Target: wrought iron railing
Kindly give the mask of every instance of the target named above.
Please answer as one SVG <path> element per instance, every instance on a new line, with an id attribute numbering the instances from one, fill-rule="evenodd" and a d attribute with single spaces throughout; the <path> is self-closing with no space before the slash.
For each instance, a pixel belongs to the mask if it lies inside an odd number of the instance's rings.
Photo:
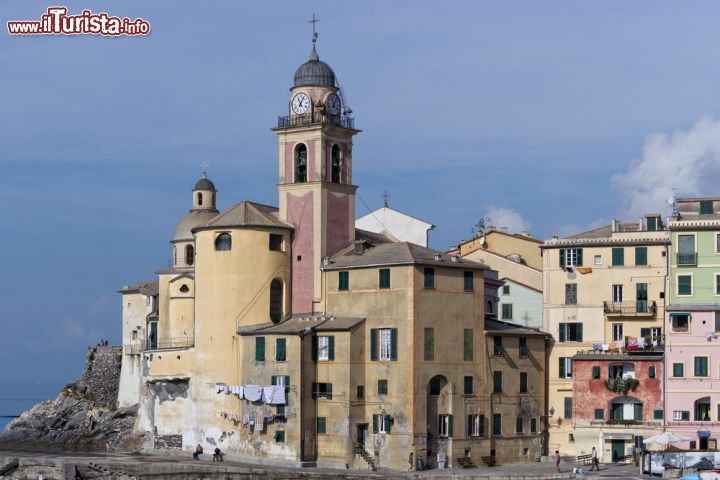
<path id="1" fill-rule="evenodd" d="M 697 265 L 697 259 L 698 257 L 697 253 L 677 253 L 676 257 L 677 265 L 682 266 L 693 266 Z"/>
<path id="2" fill-rule="evenodd" d="M 657 309 L 656 302 L 654 301 L 641 300 L 639 301 L 635 301 L 616 303 L 603 301 L 604 313 L 608 315 L 618 315 L 629 316 L 642 315 L 655 314 Z"/>
<path id="3" fill-rule="evenodd" d="M 354 118 L 346 115 L 336 114 L 338 115 L 328 115 L 315 112 L 300 115 L 278 116 L 278 128 L 285 128 L 316 124 L 324 124 L 337 125 L 346 128 L 354 129 Z"/>
<path id="4" fill-rule="evenodd" d="M 155 350 L 178 349 L 182 349 L 194 347 L 194 337 L 177 337 L 175 338 L 161 338 L 156 341 L 148 341 L 144 350 L 150 351 Z"/>

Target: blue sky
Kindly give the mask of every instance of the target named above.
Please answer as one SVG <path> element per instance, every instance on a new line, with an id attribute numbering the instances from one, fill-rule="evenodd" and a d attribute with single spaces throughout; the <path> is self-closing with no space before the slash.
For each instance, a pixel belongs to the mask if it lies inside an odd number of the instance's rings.
<path id="1" fill-rule="evenodd" d="M 538 237 L 569 233 L 623 215 L 636 216 L 646 209 L 665 213 L 662 202 L 675 186 L 681 194 L 717 194 L 720 141 L 718 81 L 720 76 L 718 2 L 596 1 L 337 2 L 143 1 L 65 3 L 73 14 L 85 8 L 149 21 L 153 31 L 148 37 L 14 37 L 0 33 L 0 68 L 2 75 L 0 130 L 0 199 L 3 215 L 4 274 L 0 279 L 3 303 L 0 396 L 5 384 L 56 387 L 80 375 L 85 346 L 102 338 L 120 341 L 120 297 L 115 291 L 124 284 L 151 278 L 154 270 L 167 265 L 174 226 L 190 206 L 190 191 L 206 160 L 223 209 L 242 199 L 276 204 L 277 152 L 276 137 L 269 129 L 286 110 L 292 74 L 310 53 L 310 18 L 313 12 L 320 18 L 318 52 L 335 70 L 362 131 L 354 146 L 354 179 L 363 200 L 373 208 L 381 205 L 381 192 L 391 191 L 391 206 L 439 225 L 431 235 L 432 246 L 444 249 L 467 237 L 477 219 L 490 215 L 498 226 L 527 227 Z M 3 3 L 2 20 L 36 20 L 52 4 L 26 0 Z M 366 213 L 359 201 L 358 215 Z"/>

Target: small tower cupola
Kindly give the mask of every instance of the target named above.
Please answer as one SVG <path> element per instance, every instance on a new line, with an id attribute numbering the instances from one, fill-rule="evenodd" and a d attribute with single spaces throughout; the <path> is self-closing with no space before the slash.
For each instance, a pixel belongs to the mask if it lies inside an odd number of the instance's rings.
<path id="1" fill-rule="evenodd" d="M 216 210 L 216 193 L 217 191 L 212 181 L 208 179 L 206 174 L 202 174 L 204 176 L 197 181 L 193 190 L 193 211 L 204 210 Z"/>

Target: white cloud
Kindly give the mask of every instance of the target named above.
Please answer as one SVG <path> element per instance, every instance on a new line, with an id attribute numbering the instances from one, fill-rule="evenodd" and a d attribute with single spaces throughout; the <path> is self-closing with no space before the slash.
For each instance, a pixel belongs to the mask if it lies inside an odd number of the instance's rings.
<path id="1" fill-rule="evenodd" d="M 720 195 L 720 121 L 708 116 L 701 118 L 689 131 L 678 130 L 671 135 L 664 133 L 654 133 L 646 137 L 643 149 L 643 157 L 632 162 L 627 173 L 614 175 L 611 183 L 619 198 L 619 213 L 624 220 L 641 216 L 645 213 L 666 213 L 666 201 L 672 194 L 675 187 L 679 196 Z"/>
<path id="2" fill-rule="evenodd" d="M 490 205 L 485 209 L 485 218 L 490 220 L 488 223 L 499 228 L 507 227 L 509 233 L 518 233 L 524 231 L 529 231 L 531 227 L 531 223 L 524 219 L 521 214 L 510 208 L 501 207 Z"/>

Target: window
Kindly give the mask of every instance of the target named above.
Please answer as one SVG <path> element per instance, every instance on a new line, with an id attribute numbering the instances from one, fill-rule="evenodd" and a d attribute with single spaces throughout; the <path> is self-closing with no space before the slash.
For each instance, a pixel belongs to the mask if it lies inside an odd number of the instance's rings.
<path id="1" fill-rule="evenodd" d="M 592 378 L 595 379 L 599 379 L 601 374 L 601 370 L 600 366 L 593 366 L 592 369 Z"/>
<path id="2" fill-rule="evenodd" d="M 575 441 L 574 435 L 573 433 L 569 433 L 568 436 L 568 440 L 570 443 L 574 443 Z"/>
<path id="3" fill-rule="evenodd" d="M 278 361 L 282 361 L 282 362 L 286 361 L 286 338 L 277 338 L 276 341 L 276 353 L 275 360 Z"/>
<path id="4" fill-rule="evenodd" d="M 684 377 L 684 364 L 682 363 L 673 363 L 673 367 L 672 374 L 673 377 Z"/>
<path id="5" fill-rule="evenodd" d="M 339 271 L 338 274 L 338 290 L 341 291 L 345 291 L 349 290 L 349 271 Z"/>
<path id="6" fill-rule="evenodd" d="M 385 415 L 377 414 L 373 416 L 373 433 L 382 433 L 389 434 L 391 433 L 392 419 L 391 415 Z"/>
<path id="7" fill-rule="evenodd" d="M 717 233 L 716 236 L 716 242 L 715 249 L 716 253 L 720 253 L 720 233 Z"/>
<path id="8" fill-rule="evenodd" d="M 494 336 L 494 355 L 503 355 L 505 351 L 504 350 L 502 343 L 502 336 Z"/>
<path id="9" fill-rule="evenodd" d="M 202 206 L 203 204 L 203 197 L 202 193 L 199 192 L 197 195 L 197 200 L 198 206 Z"/>
<path id="10" fill-rule="evenodd" d="M 694 408 L 695 413 L 694 420 L 697 421 L 711 421 L 711 409 L 710 396 L 707 397 L 703 397 L 695 401 Z"/>
<path id="11" fill-rule="evenodd" d="M 647 247 L 635 247 L 635 265 L 638 266 L 647 266 Z"/>
<path id="12" fill-rule="evenodd" d="M 520 372 L 520 381 L 519 392 L 522 393 L 527 393 L 528 391 L 528 377 L 527 372 Z"/>
<path id="13" fill-rule="evenodd" d="M 265 337 L 255 337 L 255 361 L 260 362 L 265 361 Z"/>
<path id="14" fill-rule="evenodd" d="M 533 433 L 537 433 L 537 419 L 535 418 L 531 418 L 530 421 L 530 432 Z"/>
<path id="15" fill-rule="evenodd" d="M 656 378 L 656 367 L 651 365 L 651 366 L 648 367 L 648 378 L 652 379 Z"/>
<path id="16" fill-rule="evenodd" d="M 708 377 L 708 357 L 701 356 L 699 357 L 694 357 L 694 377 Z"/>
<path id="17" fill-rule="evenodd" d="M 473 361 L 473 329 L 464 329 L 463 334 L 463 357 L 464 361 Z"/>
<path id="18" fill-rule="evenodd" d="M 686 332 L 689 330 L 689 326 L 690 314 L 684 313 L 679 314 L 675 314 L 671 313 L 671 327 L 674 332 Z"/>
<path id="19" fill-rule="evenodd" d="M 283 235 L 279 234 L 274 234 L 270 233 L 269 236 L 269 251 L 283 251 Z"/>
<path id="20" fill-rule="evenodd" d="M 334 361 L 334 336 L 319 336 L 315 338 L 317 343 L 316 349 L 317 355 L 316 353 L 315 357 L 318 361 Z"/>
<path id="21" fill-rule="evenodd" d="M 577 322 L 575 323 L 559 323 L 559 342 L 583 342 L 583 337 L 582 333 L 583 331 L 583 327 L 582 323 Z"/>
<path id="22" fill-rule="evenodd" d="M 623 285 L 621 284 L 614 284 L 616 285 L 612 285 L 612 301 L 615 305 L 616 304 L 622 303 L 623 299 Z"/>
<path id="23" fill-rule="evenodd" d="M 623 331 L 623 324 L 621 323 L 615 323 L 613 324 L 612 325 L 612 340 L 616 342 L 619 341 L 624 340 Z"/>
<path id="24" fill-rule="evenodd" d="M 653 412 L 653 418 L 656 420 L 663 420 L 664 418 L 664 411 L 661 409 L 655 409 Z"/>
<path id="25" fill-rule="evenodd" d="M 285 431 L 277 430 L 274 435 L 274 440 L 278 443 L 285 443 Z"/>
<path id="26" fill-rule="evenodd" d="M 572 397 L 565 397 L 564 400 L 564 418 L 567 419 L 572 419 Z"/>
<path id="27" fill-rule="evenodd" d="M 331 181 L 335 183 L 340 183 L 341 175 L 341 148 L 336 144 L 332 146 L 331 155 L 332 158 L 331 163 Z"/>
<path id="28" fill-rule="evenodd" d="M 194 247 L 191 245 L 187 245 L 185 249 L 186 258 L 185 259 L 186 265 L 193 265 L 194 261 Z"/>
<path id="29" fill-rule="evenodd" d="M 474 275 L 473 271 L 464 271 L 464 291 L 466 292 L 470 292 L 474 291 Z"/>
<path id="30" fill-rule="evenodd" d="M 497 436 L 501 435 L 502 425 L 501 418 L 501 414 L 493 414 L 492 433 L 493 436 Z"/>
<path id="31" fill-rule="evenodd" d="M 716 273 L 715 274 L 715 289 L 714 291 L 715 295 L 720 295 L 720 274 Z"/>
<path id="32" fill-rule="evenodd" d="M 473 393 L 473 376 L 465 376 L 464 379 L 464 394 L 467 395 L 472 395 Z"/>
<path id="33" fill-rule="evenodd" d="M 700 201 L 699 208 L 699 213 L 702 214 L 712 214 L 714 213 L 713 206 L 713 202 L 714 201 L 711 200 L 707 201 Z"/>
<path id="34" fill-rule="evenodd" d="M 436 377 L 435 377 L 430 380 L 429 387 L 429 395 L 431 395 L 435 396 L 439 395 L 441 390 L 442 385 L 440 379 Z"/>
<path id="35" fill-rule="evenodd" d="M 467 424 L 468 428 L 468 436 L 472 436 L 481 437 L 485 435 L 484 430 L 484 415 L 475 414 L 473 415 L 468 415 L 468 420 Z"/>
<path id="36" fill-rule="evenodd" d="M 677 266 L 685 265 L 695 265 L 696 261 L 695 240 L 695 235 L 678 235 L 677 239 L 678 241 Z"/>
<path id="37" fill-rule="evenodd" d="M 364 385 L 358 385 L 357 387 L 357 391 L 356 393 L 357 399 L 364 399 Z"/>
<path id="38" fill-rule="evenodd" d="M 441 437 L 452 437 L 452 415 L 438 415 L 438 435 Z"/>
<path id="39" fill-rule="evenodd" d="M 678 421 L 689 421 L 690 418 L 689 411 L 673 411 L 673 420 Z"/>
<path id="40" fill-rule="evenodd" d="M 572 357 L 559 357 L 559 378 L 572 378 Z"/>
<path id="41" fill-rule="evenodd" d="M 594 412 L 594 419 L 597 420 L 604 420 L 604 409 L 600 408 L 601 409 L 595 409 Z"/>
<path id="42" fill-rule="evenodd" d="M 180 292 L 183 293 L 188 293 L 190 290 L 187 284 L 183 284 L 179 289 Z"/>
<path id="43" fill-rule="evenodd" d="M 681 295 L 690 296 L 693 294 L 692 283 L 692 275 L 677 275 L 677 295 Z"/>
<path id="44" fill-rule="evenodd" d="M 397 361 L 397 328 L 386 328 L 384 329 L 370 329 L 370 337 L 371 360 L 375 361 L 379 360 L 384 361 Z"/>
<path id="45" fill-rule="evenodd" d="M 290 384 L 290 376 L 284 375 L 274 375 L 272 376 L 271 377 L 271 385 L 284 386 L 286 387 L 286 391 Z"/>
<path id="46" fill-rule="evenodd" d="M 527 346 L 527 338 L 523 336 L 522 336 L 518 338 L 519 344 L 519 353 L 520 357 L 525 357 L 529 354 L 529 350 Z"/>
<path id="47" fill-rule="evenodd" d="M 573 305 L 577 304 L 577 284 L 573 283 L 565 284 L 565 305 Z"/>
<path id="48" fill-rule="evenodd" d="M 720 311 L 716 311 L 714 314 L 714 320 L 715 318 L 714 327 L 714 331 L 716 332 L 720 332 Z"/>
<path id="49" fill-rule="evenodd" d="M 650 231 L 656 231 L 658 222 L 657 223 L 658 218 L 650 216 L 646 218 L 647 230 Z"/>
<path id="50" fill-rule="evenodd" d="M 283 313 L 283 284 L 281 279 L 273 279 L 270 284 L 269 297 L 269 312 L 270 320 L 274 323 L 278 323 L 282 319 Z"/>
<path id="51" fill-rule="evenodd" d="M 378 395 L 384 395 L 388 394 L 388 383 L 387 379 L 379 379 L 377 387 L 378 391 Z"/>
<path id="52" fill-rule="evenodd" d="M 300 183 L 307 182 L 307 148 L 303 143 L 297 146 L 295 153 L 295 182 Z"/>
<path id="53" fill-rule="evenodd" d="M 524 430 L 524 422 L 522 418 L 516 418 L 516 426 L 515 433 L 518 434 L 522 434 Z"/>
<path id="54" fill-rule="evenodd" d="M 215 241 L 215 251 L 231 251 L 232 241 L 230 234 L 226 233 L 221 233 L 223 234 L 218 235 Z"/>
<path id="55" fill-rule="evenodd" d="M 600 255 L 595 255 L 594 258 L 594 264 L 597 265 L 602 265 L 602 256 Z"/>
<path id="56" fill-rule="evenodd" d="M 326 417 L 317 417 L 316 424 L 317 422 L 317 434 L 319 435 L 326 434 Z"/>
<path id="57" fill-rule="evenodd" d="M 560 249 L 560 266 L 563 267 L 582 266 L 583 248 L 570 248 L 568 249 Z"/>
<path id="58" fill-rule="evenodd" d="M 502 305 L 501 303 L 502 315 L 502 319 L 512 319 L 512 309 L 513 305 L 504 303 Z"/>
<path id="59" fill-rule="evenodd" d="M 507 283 L 502 286 L 502 294 L 505 295 L 509 295 L 510 293 L 510 284 L 507 284 Z"/>
<path id="60" fill-rule="evenodd" d="M 613 248 L 612 249 L 612 266 L 623 266 L 624 264 L 624 248 L 622 247 L 615 247 Z"/>
<path id="61" fill-rule="evenodd" d="M 424 361 L 434 361 L 434 328 L 430 327 L 426 327 L 424 330 Z"/>
<path id="62" fill-rule="evenodd" d="M 502 393 L 502 372 L 500 371 L 494 371 L 493 374 L 493 393 L 497 394 Z"/>
<path id="63" fill-rule="evenodd" d="M 434 280 L 434 272 L 435 274 L 434 268 L 424 268 L 424 288 L 430 288 L 430 289 L 435 287 Z"/>
<path id="64" fill-rule="evenodd" d="M 388 268 L 382 268 L 384 269 L 379 269 L 379 288 L 382 289 L 389 289 L 390 287 L 390 269 Z"/>
<path id="65" fill-rule="evenodd" d="M 313 382 L 312 387 L 312 399 L 323 399 L 332 400 L 332 383 L 319 383 Z"/>

